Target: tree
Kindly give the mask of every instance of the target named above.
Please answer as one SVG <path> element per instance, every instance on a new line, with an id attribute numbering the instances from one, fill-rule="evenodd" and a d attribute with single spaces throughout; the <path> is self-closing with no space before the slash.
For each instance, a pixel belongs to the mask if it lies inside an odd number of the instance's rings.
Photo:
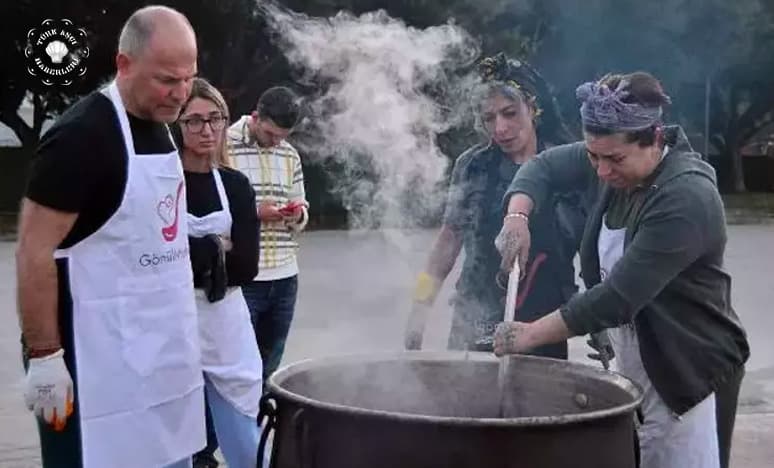
<path id="1" fill-rule="evenodd" d="M 0 29 L 0 57 L 5 65 L 0 70 L 0 121 L 13 130 L 28 153 L 36 146 L 40 137 L 43 123 L 59 114 L 77 99 L 104 84 L 114 73 L 114 61 L 118 36 L 123 22 L 134 10 L 142 5 L 142 1 L 105 0 L 96 8 L 86 0 L 65 2 L 33 0 L 16 2 L 4 2 L 0 8 L 0 18 L 6 20 Z M 27 44 L 27 32 L 32 28 L 39 27 L 46 18 L 70 19 L 75 26 L 85 28 L 86 40 L 89 51 L 86 74 L 67 86 L 60 85 L 46 86 L 36 77 L 27 72 L 24 51 Z M 29 125 L 19 116 L 18 111 L 25 99 L 29 100 L 33 110 L 33 122 Z"/>
<path id="2" fill-rule="evenodd" d="M 670 120 L 678 122 L 694 134 L 704 133 L 705 122 L 704 87 L 708 81 L 712 83 L 711 127 L 709 137 L 725 158 L 730 157 L 735 190 L 745 189 L 739 149 L 772 117 L 774 83 L 770 54 L 774 22 L 772 2 L 753 0 L 730 2 L 722 0 L 665 0 L 656 7 L 652 3 L 629 0 L 550 0 L 543 3 L 545 32 L 535 54 L 536 62 L 559 91 L 559 99 L 566 111 L 578 123 L 578 104 L 573 91 L 580 82 L 596 79 L 605 73 L 648 70 L 661 79 L 675 103 L 670 109 Z"/>
<path id="3" fill-rule="evenodd" d="M 578 113 L 574 91 L 579 82 L 597 78 L 606 72 L 645 69 L 660 77 L 676 104 L 670 109 L 670 119 L 682 123 L 693 135 L 705 132 L 705 85 L 711 84 L 710 142 L 726 157 L 731 158 L 734 186 L 737 190 L 745 190 L 739 151 L 761 127 L 772 120 L 774 67 L 770 52 L 774 45 L 774 2 L 763 0 L 665 0 L 656 7 L 652 3 L 630 0 L 455 0 L 283 0 L 285 7 L 314 16 L 331 16 L 343 8 L 356 14 L 381 9 L 411 25 L 421 28 L 453 21 L 479 40 L 482 56 L 502 51 L 534 63 L 553 86 L 566 117 L 570 118 L 577 135 Z M 12 129 L 27 149 L 35 146 L 44 121 L 65 109 L 73 100 L 103 84 L 113 73 L 115 48 L 120 27 L 132 11 L 148 2 L 139 0 L 104 0 L 97 9 L 87 0 L 66 2 L 22 0 L 0 4 L 0 18 L 4 19 L 0 34 L 0 121 Z M 293 71 L 278 48 L 254 0 L 172 0 L 160 2 L 181 10 L 189 17 L 199 37 L 200 72 L 222 90 L 234 115 L 252 110 L 259 94 L 271 84 L 294 83 Z M 27 29 L 39 24 L 46 17 L 70 18 L 88 31 L 89 58 L 87 76 L 69 87 L 48 88 L 26 72 L 23 54 Z M 454 155 L 475 136 L 466 128 L 456 133 L 438 137 Z M 26 99 L 34 106 L 33 120 L 28 123 L 19 117 L 18 108 Z"/>
<path id="4" fill-rule="evenodd" d="M 0 18 L 14 18 L 0 30 L 0 57 L 5 65 L 0 71 L 0 121 L 13 130 L 26 148 L 32 148 L 37 144 L 44 121 L 57 115 L 76 99 L 101 85 L 113 74 L 115 47 L 120 29 L 127 16 L 147 2 L 136 0 L 108 0 L 95 9 L 88 1 L 61 2 L 24 0 L 19 2 L 3 2 Z M 179 9 L 189 18 L 197 32 L 200 50 L 200 72 L 222 90 L 234 113 L 246 112 L 252 109 L 261 91 L 272 84 L 292 82 L 292 74 L 286 61 L 267 32 L 266 18 L 258 14 L 254 0 L 183 1 L 171 0 L 158 2 Z M 288 0 L 283 3 L 290 8 L 317 16 L 330 16 L 343 9 L 358 13 L 382 9 L 414 26 L 425 27 L 453 20 L 478 37 L 486 54 L 502 50 L 523 57 L 533 51 L 539 39 L 540 24 L 532 27 L 531 11 L 541 2 L 531 1 L 519 2 L 531 7 L 512 8 L 513 3 L 505 0 L 456 0 L 447 5 L 430 0 L 318 0 L 314 2 Z M 38 80 L 26 72 L 23 53 L 27 30 L 38 25 L 45 17 L 68 18 L 87 30 L 90 54 L 86 77 L 70 86 L 54 88 L 42 86 Z M 28 98 L 34 110 L 33 123 L 27 124 L 18 114 L 18 108 Z M 525 35 L 512 24 L 522 24 L 530 31 Z"/>
<path id="5" fill-rule="evenodd" d="M 12 129 L 27 150 L 36 147 L 44 122 L 60 113 L 75 100 L 97 88 L 113 76 L 116 47 L 122 25 L 132 12 L 148 3 L 140 0 L 115 0 L 102 2 L 96 10 L 89 1 L 49 2 L 27 0 L 18 2 L 3 2 L 0 8 L 0 18 L 6 20 L 0 30 L 0 59 L 4 64 L 0 71 L 0 122 Z M 200 51 L 200 73 L 222 88 L 230 103 L 243 110 L 254 105 L 261 87 L 276 81 L 278 75 L 288 75 L 277 58 L 278 54 L 262 31 L 261 20 L 255 13 L 255 2 L 251 0 L 213 0 L 158 2 L 180 10 L 188 17 L 197 33 Z M 39 26 L 46 17 L 70 19 L 75 25 L 86 29 L 89 52 L 87 74 L 69 86 L 46 86 L 27 72 L 24 54 L 28 29 Z M 32 106 L 34 115 L 31 123 L 25 122 L 17 112 L 26 98 Z"/>
<path id="6" fill-rule="evenodd" d="M 270 86 L 289 83 L 290 77 L 287 63 L 277 48 L 272 44 L 266 28 L 265 19 L 259 13 L 254 0 L 222 0 L 214 2 L 210 0 L 177 0 L 164 3 L 180 10 L 188 17 L 197 33 L 199 49 L 199 64 L 200 76 L 207 78 L 222 92 L 229 106 L 232 116 L 253 111 L 260 93 Z"/>
<path id="7" fill-rule="evenodd" d="M 30 148 L 37 143 L 44 121 L 62 110 L 83 90 L 82 86 L 90 86 L 91 82 L 83 82 L 70 87 L 47 87 L 37 78 L 28 73 L 24 54 L 28 29 L 39 26 L 43 18 L 39 2 L 34 5 L 32 1 L 22 1 L 18 2 L 4 2 L 0 8 L 0 17 L 8 20 L 0 30 L 0 59 L 4 64 L 0 71 L 0 121 L 14 131 L 24 147 Z M 25 122 L 18 114 L 19 108 L 27 98 L 33 106 L 33 118 L 31 123 Z"/>
<path id="8" fill-rule="evenodd" d="M 742 164 L 743 160 L 741 150 L 766 126 L 774 121 L 774 109 L 771 103 L 774 102 L 774 80 L 771 79 L 774 67 L 770 64 L 750 64 L 731 68 L 719 73 L 713 85 L 712 103 L 713 115 L 711 122 L 710 140 L 717 149 L 731 158 L 733 190 L 737 192 L 745 192 L 746 188 Z"/>
<path id="9" fill-rule="evenodd" d="M 774 7 L 769 3 L 761 4 L 761 9 L 753 12 L 746 25 L 747 50 L 740 60 L 727 63 L 716 73 L 713 79 L 711 107 L 712 115 L 710 130 L 710 141 L 723 153 L 731 158 L 733 190 L 739 192 L 746 191 L 741 150 L 766 126 L 774 122 L 774 57 L 770 54 L 774 43 Z"/>

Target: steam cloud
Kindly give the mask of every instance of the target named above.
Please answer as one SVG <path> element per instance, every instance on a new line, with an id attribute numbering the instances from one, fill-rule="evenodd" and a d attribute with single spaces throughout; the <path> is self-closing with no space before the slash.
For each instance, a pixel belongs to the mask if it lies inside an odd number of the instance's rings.
<path id="1" fill-rule="evenodd" d="M 264 5 L 263 10 L 278 39 L 278 44 L 292 65 L 304 72 L 301 80 L 319 87 L 322 91 L 310 102 L 312 136 L 300 143 L 307 154 L 315 154 L 333 162 L 337 168 L 333 191 L 341 197 L 350 213 L 351 228 L 396 227 L 403 228 L 415 226 L 438 212 L 446 196 L 443 181 L 450 159 L 443 155 L 436 142 L 436 136 L 459 124 L 471 115 L 463 90 L 469 88 L 473 80 L 471 76 L 459 76 L 453 72 L 469 65 L 478 55 L 477 45 L 465 31 L 450 24 L 419 30 L 378 11 L 356 16 L 343 11 L 331 18 L 314 18 Z"/>

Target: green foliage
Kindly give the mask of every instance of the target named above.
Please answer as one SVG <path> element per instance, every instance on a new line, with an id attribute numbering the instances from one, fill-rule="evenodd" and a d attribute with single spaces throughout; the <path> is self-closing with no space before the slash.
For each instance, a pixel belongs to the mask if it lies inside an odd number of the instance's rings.
<path id="1" fill-rule="evenodd" d="M 356 14 L 381 9 L 419 28 L 453 21 L 479 40 L 482 55 L 500 51 L 533 62 L 552 85 L 565 115 L 577 130 L 577 103 L 573 92 L 578 84 L 610 72 L 649 70 L 661 79 L 674 102 L 668 118 L 681 124 L 693 135 L 703 134 L 705 123 L 705 85 L 711 85 L 709 138 L 717 154 L 734 158 L 734 187 L 744 189 L 738 151 L 774 118 L 774 2 L 767 0 L 664 0 L 657 2 L 622 0 L 287 0 L 280 2 L 288 8 L 314 16 L 330 16 L 343 9 Z M 1 3 L 0 12 L 0 121 L 13 129 L 27 148 L 36 145 L 42 122 L 61 111 L 75 99 L 98 86 L 112 76 L 116 41 L 122 23 L 133 10 L 149 2 L 136 0 L 73 1 L 25 0 Z M 189 17 L 199 36 L 201 73 L 222 89 L 234 115 L 250 112 L 262 90 L 271 85 L 294 83 L 294 74 L 274 43 L 255 0 L 174 0 L 158 2 L 178 8 Z M 65 89 L 46 89 L 25 71 L 23 54 L 26 32 L 47 17 L 68 18 L 87 29 L 91 53 L 87 78 Z M 454 156 L 472 137 L 469 131 L 441 138 Z M 35 116 L 31 125 L 22 121 L 16 112 L 25 98 L 34 104 Z M 693 142 L 697 148 L 704 151 L 703 140 Z"/>

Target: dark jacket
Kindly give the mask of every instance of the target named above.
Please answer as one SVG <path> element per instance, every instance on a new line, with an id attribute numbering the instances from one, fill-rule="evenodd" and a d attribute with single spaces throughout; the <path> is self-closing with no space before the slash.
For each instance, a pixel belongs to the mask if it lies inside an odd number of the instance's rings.
<path id="1" fill-rule="evenodd" d="M 502 260 L 494 242 L 504 223 L 500 203 L 520 165 L 507 158 L 495 144 L 472 147 L 460 156 L 454 167 L 444 223 L 462 234 L 465 256 L 460 277 L 456 287 L 460 304 L 467 312 L 476 316 L 476 311 L 485 310 L 484 316 L 470 317 L 470 320 L 487 319 L 496 323 L 502 320 L 506 290 L 497 286 L 497 277 Z M 517 305 L 517 316 L 530 322 L 555 310 L 577 292 L 573 259 L 578 247 L 586 215 L 579 212 L 579 203 L 566 196 L 551 200 L 552 209 L 533 217 L 530 222 L 530 229 L 536 233 L 530 256 L 531 268 L 520 288 L 520 299 Z"/>
<path id="2" fill-rule="evenodd" d="M 232 219 L 230 238 L 233 245 L 230 251 L 224 252 L 222 243 L 217 236 L 189 237 L 190 255 L 195 287 L 206 290 L 209 297 L 219 300 L 225 293 L 226 288 L 240 286 L 250 283 L 258 273 L 259 239 L 260 220 L 257 215 L 255 193 L 247 177 L 242 173 L 230 168 L 219 168 Z M 212 173 L 193 173 L 185 171 L 188 212 L 196 216 L 204 216 L 212 212 L 222 209 Z"/>
<path id="3" fill-rule="evenodd" d="M 627 217 L 624 254 L 603 283 L 600 278 L 597 242 L 602 220 L 615 190 L 600 182 L 586 155 L 585 145 L 581 142 L 550 149 L 522 168 L 516 176 L 505 198 L 506 202 L 513 193 L 522 192 L 532 197 L 538 211 L 551 193 L 572 190 L 584 190 L 590 213 L 581 246 L 581 273 L 587 290 L 573 297 L 560 311 L 571 332 L 580 335 L 618 326 L 634 321 L 640 345 L 640 353 L 646 372 L 661 397 L 674 412 L 683 414 L 718 388 L 720 384 L 741 372 L 749 354 L 749 347 L 744 329 L 730 303 L 730 276 L 723 269 L 723 258 L 727 238 L 723 203 L 717 190 L 714 170 L 691 147 L 681 127 L 667 127 L 666 134 L 668 152 L 647 184 L 626 196 L 632 213 Z"/>

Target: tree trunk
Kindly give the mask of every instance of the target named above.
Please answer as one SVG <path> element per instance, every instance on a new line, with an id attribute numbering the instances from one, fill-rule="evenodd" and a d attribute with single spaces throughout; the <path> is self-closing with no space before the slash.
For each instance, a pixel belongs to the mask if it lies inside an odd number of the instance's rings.
<path id="1" fill-rule="evenodd" d="M 730 97 L 730 107 L 732 117 L 727 130 L 725 139 L 728 143 L 727 147 L 728 151 L 728 155 L 731 159 L 731 176 L 732 188 L 734 192 L 739 193 L 746 192 L 746 187 L 744 179 L 743 160 L 741 150 L 743 145 L 742 144 L 739 125 L 740 123 L 739 109 L 740 89 L 735 86 L 731 88 Z"/>
<path id="2" fill-rule="evenodd" d="M 12 130 L 19 140 L 24 148 L 34 147 L 37 143 L 39 135 L 35 135 L 33 129 L 16 113 L 0 113 L 0 121 Z"/>
<path id="3" fill-rule="evenodd" d="M 743 193 L 747 191 L 744 177 L 743 158 L 739 145 L 734 145 L 730 148 L 731 164 L 731 172 L 733 188 L 734 192 L 739 193 Z"/>
<path id="4" fill-rule="evenodd" d="M 32 141 L 27 142 L 28 144 L 37 146 L 42 132 L 42 126 L 45 120 L 46 114 L 45 104 L 40 94 L 34 92 L 33 99 L 33 114 L 32 137 Z"/>

